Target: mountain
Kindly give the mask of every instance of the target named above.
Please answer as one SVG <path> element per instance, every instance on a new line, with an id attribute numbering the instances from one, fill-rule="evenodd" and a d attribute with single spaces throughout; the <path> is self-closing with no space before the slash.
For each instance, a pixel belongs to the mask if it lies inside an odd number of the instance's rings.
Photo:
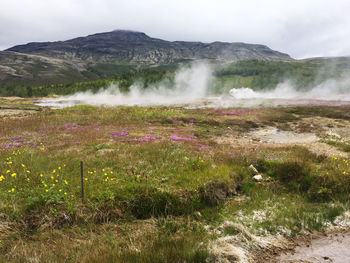
<path id="1" fill-rule="evenodd" d="M 77 69 L 75 64 L 65 60 L 56 58 L 37 55 L 28 54 L 6 51 L 0 51 L 0 84 L 4 84 L 11 83 L 25 85 L 60 83 L 62 79 L 66 82 L 89 80 L 89 76 L 84 75 L 85 72 L 80 71 Z"/>
<path id="2" fill-rule="evenodd" d="M 159 64 L 172 63 L 186 60 L 209 59 L 217 59 L 227 61 L 252 60 L 250 59 L 267 60 L 290 60 L 289 55 L 274 51 L 266 46 L 241 43 L 236 43 L 214 42 L 209 44 L 198 42 L 188 42 L 178 41 L 172 42 L 150 37 L 143 33 L 139 32 L 120 30 L 110 32 L 96 34 L 85 37 L 81 37 L 66 41 L 35 43 L 31 43 L 24 45 L 15 46 L 7 50 L 21 53 L 34 54 L 64 59 L 70 59 L 74 61 L 83 61 L 89 63 L 126 63 Z"/>
<path id="3" fill-rule="evenodd" d="M 211 60 L 228 63 L 245 60 L 280 61 L 291 61 L 292 59 L 289 55 L 275 51 L 263 45 L 240 43 L 215 42 L 211 43 L 176 41 L 172 42 L 149 37 L 146 33 L 122 30 L 116 30 L 111 32 L 94 34 L 65 41 L 47 42 L 36 42 L 15 46 L 4 51 L 0 52 L 0 79 L 3 83 L 19 81 L 33 83 L 66 82 L 94 79 L 106 77 L 112 77 L 132 69 L 150 66 L 155 66 L 200 60 Z"/>

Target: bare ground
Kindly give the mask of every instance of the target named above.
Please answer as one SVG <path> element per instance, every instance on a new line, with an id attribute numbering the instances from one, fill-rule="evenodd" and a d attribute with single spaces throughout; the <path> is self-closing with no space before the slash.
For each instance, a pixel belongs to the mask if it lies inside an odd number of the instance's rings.
<path id="1" fill-rule="evenodd" d="M 17 97 L 0 97 L 0 119 L 7 118 L 22 118 L 28 116 L 37 112 L 38 111 L 42 110 L 44 108 L 36 106 L 33 102 L 33 99 L 28 99 Z"/>
<path id="2" fill-rule="evenodd" d="M 266 148 L 274 148 L 297 145 L 306 147 L 311 151 L 319 155 L 333 156 L 348 157 L 348 153 L 339 150 L 335 147 L 323 142 L 325 140 L 333 140 L 341 142 L 345 142 L 350 141 L 350 121 L 338 120 L 328 118 L 316 117 L 314 118 L 305 118 L 300 121 L 289 124 L 288 130 L 284 130 L 271 126 L 257 128 L 247 133 L 235 134 L 230 133 L 215 139 L 216 142 L 220 144 L 228 144 L 234 147 L 242 147 L 250 145 L 250 146 Z"/>
<path id="3" fill-rule="evenodd" d="M 221 237 L 214 241 L 211 246 L 211 250 L 216 258 L 216 262 L 223 263 L 235 262 L 244 263 L 325 263 L 333 262 L 336 263 L 345 263 L 350 262 L 350 213 L 348 212 L 336 220 L 336 226 L 331 226 L 323 232 L 311 233 L 294 238 L 290 238 L 280 235 L 256 236 L 242 225 L 227 221 L 220 225 L 215 231 L 221 233 L 227 227 L 233 227 L 237 230 L 237 234 Z"/>
<path id="4" fill-rule="evenodd" d="M 341 263 L 350 262 L 350 218 L 347 212 L 344 219 L 339 219 L 336 226 L 331 226 L 326 232 L 309 234 L 293 239 L 286 238 L 282 236 L 276 236 L 258 237 L 253 235 L 241 226 L 235 226 L 239 233 L 234 236 L 227 236 L 217 239 L 212 246 L 212 250 L 219 263 L 236 262 L 248 263 L 253 262 L 290 263 L 319 263 L 334 262 Z M 296 145 L 305 147 L 318 155 L 349 157 L 348 153 L 342 151 L 322 141 L 327 140 L 332 140 L 342 142 L 346 142 L 350 141 L 350 125 L 349 121 L 328 118 L 316 117 L 314 118 L 305 118 L 288 125 L 288 129 L 284 130 L 270 126 L 257 128 L 245 133 L 238 134 L 230 133 L 215 139 L 217 143 L 239 148 L 252 147 L 266 149 L 277 148 Z M 219 231 L 227 225 L 234 224 L 231 222 L 226 222 L 219 227 Z"/>

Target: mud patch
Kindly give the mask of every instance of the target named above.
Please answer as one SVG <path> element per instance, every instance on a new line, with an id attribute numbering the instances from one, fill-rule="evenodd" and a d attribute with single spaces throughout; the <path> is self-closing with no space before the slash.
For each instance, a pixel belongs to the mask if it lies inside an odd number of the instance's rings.
<path id="1" fill-rule="evenodd" d="M 0 109 L 0 118 L 4 118 L 9 117 L 14 118 L 12 117 L 22 118 L 28 116 L 37 112 L 36 110 L 31 110 L 13 109 Z"/>
<path id="2" fill-rule="evenodd" d="M 291 144 L 297 144 L 312 143 L 317 141 L 320 139 L 313 133 L 297 133 L 290 131 L 286 131 L 280 130 L 274 127 L 266 127 L 268 128 L 263 128 L 252 131 L 247 134 L 248 137 L 254 139 L 252 140 L 268 143 Z"/>
<path id="3" fill-rule="evenodd" d="M 43 109 L 33 104 L 33 99 L 27 99 L 16 97 L 0 97 L 0 118 L 22 118 L 35 113 L 39 111 Z"/>
<path id="4" fill-rule="evenodd" d="M 350 262 L 350 212 L 348 211 L 337 217 L 333 224 L 329 224 L 323 233 L 305 233 L 292 239 L 287 237 L 291 234 L 283 234 L 283 230 L 279 234 L 271 235 L 267 234 L 263 235 L 255 235 L 246 226 L 237 222 L 227 221 L 208 232 L 212 232 L 219 237 L 209 245 L 210 251 L 215 258 L 215 262 L 226 263 L 232 262 L 245 263 L 261 262 L 286 263 L 327 263 L 332 262 L 341 263 Z M 264 211 L 256 211 L 251 219 L 259 221 L 260 217 L 265 217 Z"/>
<path id="5" fill-rule="evenodd" d="M 329 157 L 337 156 L 344 157 L 348 157 L 348 154 L 339 150 L 335 147 L 322 142 L 320 137 L 319 137 L 314 133 L 309 132 L 305 133 L 296 133 L 298 132 L 280 130 L 274 127 L 266 127 L 264 128 L 259 128 L 241 135 L 230 135 L 216 138 L 215 141 L 220 144 L 229 144 L 236 147 L 253 147 L 274 148 L 298 145 L 306 147 L 312 152 L 318 155 L 325 155 Z"/>
<path id="6" fill-rule="evenodd" d="M 288 254 L 280 256 L 278 263 L 295 263 L 299 262 L 320 263 L 330 263 L 328 262 L 337 263 L 341 263 L 350 262 L 350 232 L 345 233 L 338 233 L 330 234 L 326 236 L 322 237 L 318 237 L 311 240 L 310 244 L 304 246 L 296 247 L 294 254 Z"/>

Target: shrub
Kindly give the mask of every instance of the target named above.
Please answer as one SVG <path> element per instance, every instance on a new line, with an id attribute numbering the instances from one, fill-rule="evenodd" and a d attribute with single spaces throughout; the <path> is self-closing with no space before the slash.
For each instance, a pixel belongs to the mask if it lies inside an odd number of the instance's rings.
<path id="1" fill-rule="evenodd" d="M 130 210 L 132 214 L 138 219 L 146 219 L 151 217 L 155 217 L 173 215 L 179 215 L 190 214 L 195 210 L 199 208 L 199 204 L 198 199 L 194 197 L 190 197 L 182 198 L 176 194 L 170 193 L 153 188 L 140 188 L 135 195 L 134 199 L 130 203 Z"/>
<path id="2" fill-rule="evenodd" d="M 315 177 L 311 172 L 310 167 L 305 163 L 301 164 L 295 161 L 291 161 L 279 162 L 274 161 L 258 160 L 258 170 L 264 172 L 268 175 L 278 180 L 290 190 L 295 191 L 303 192 L 307 192 L 310 188 L 311 184 Z"/>
<path id="3" fill-rule="evenodd" d="M 207 184 L 206 185 L 199 188 L 199 193 L 201 201 L 205 204 L 212 206 L 218 205 L 220 203 L 224 201 L 228 198 L 237 194 L 237 186 L 233 184 L 230 184 L 226 182 L 211 182 Z"/>

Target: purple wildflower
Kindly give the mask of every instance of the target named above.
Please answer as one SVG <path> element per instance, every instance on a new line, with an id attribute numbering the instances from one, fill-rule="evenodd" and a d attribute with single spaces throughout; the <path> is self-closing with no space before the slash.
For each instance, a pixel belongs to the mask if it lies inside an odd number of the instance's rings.
<path id="1" fill-rule="evenodd" d="M 242 116 L 250 113 L 251 111 L 252 110 L 243 109 L 241 110 L 235 110 L 228 112 L 219 112 L 223 115 L 229 115 Z"/>
<path id="2" fill-rule="evenodd" d="M 29 146 L 37 147 L 39 144 L 36 142 L 27 142 L 26 144 Z"/>
<path id="3" fill-rule="evenodd" d="M 1 147 L 4 149 L 8 149 L 15 148 L 22 146 L 22 144 L 20 143 L 7 143 L 9 144 L 5 144 Z"/>
<path id="4" fill-rule="evenodd" d="M 113 136 L 122 136 L 127 135 L 130 133 L 126 131 L 120 132 L 112 131 L 111 134 Z"/>
<path id="5" fill-rule="evenodd" d="M 23 142 L 27 140 L 29 136 L 30 135 L 17 135 L 15 136 L 7 138 L 12 142 L 14 143 L 19 142 Z"/>
<path id="6" fill-rule="evenodd" d="M 181 120 L 180 121 L 174 120 L 173 120 L 173 123 L 176 124 L 182 124 L 185 122 Z"/>
<path id="7" fill-rule="evenodd" d="M 69 123 L 71 124 L 67 123 L 65 125 L 64 123 L 64 128 L 67 130 L 75 130 L 80 126 L 76 123 Z"/>
<path id="8" fill-rule="evenodd" d="M 173 135 L 169 136 L 172 140 L 177 141 L 195 141 L 198 139 L 195 137 L 191 137 L 193 138 L 189 137 L 181 137 L 176 135 Z"/>
<path id="9" fill-rule="evenodd" d="M 140 139 L 135 139 L 135 141 L 142 142 L 153 141 L 157 139 L 154 137 L 150 137 L 146 136 L 148 137 L 138 138 Z"/>
<path id="10" fill-rule="evenodd" d="M 116 140 L 120 137 L 118 136 L 125 136 L 129 134 L 129 132 L 125 131 L 120 132 L 114 131 L 113 131 L 110 133 L 112 137 Z"/>
<path id="11" fill-rule="evenodd" d="M 209 149 L 210 147 L 206 145 L 198 144 L 200 145 L 198 145 L 200 149 Z"/>

